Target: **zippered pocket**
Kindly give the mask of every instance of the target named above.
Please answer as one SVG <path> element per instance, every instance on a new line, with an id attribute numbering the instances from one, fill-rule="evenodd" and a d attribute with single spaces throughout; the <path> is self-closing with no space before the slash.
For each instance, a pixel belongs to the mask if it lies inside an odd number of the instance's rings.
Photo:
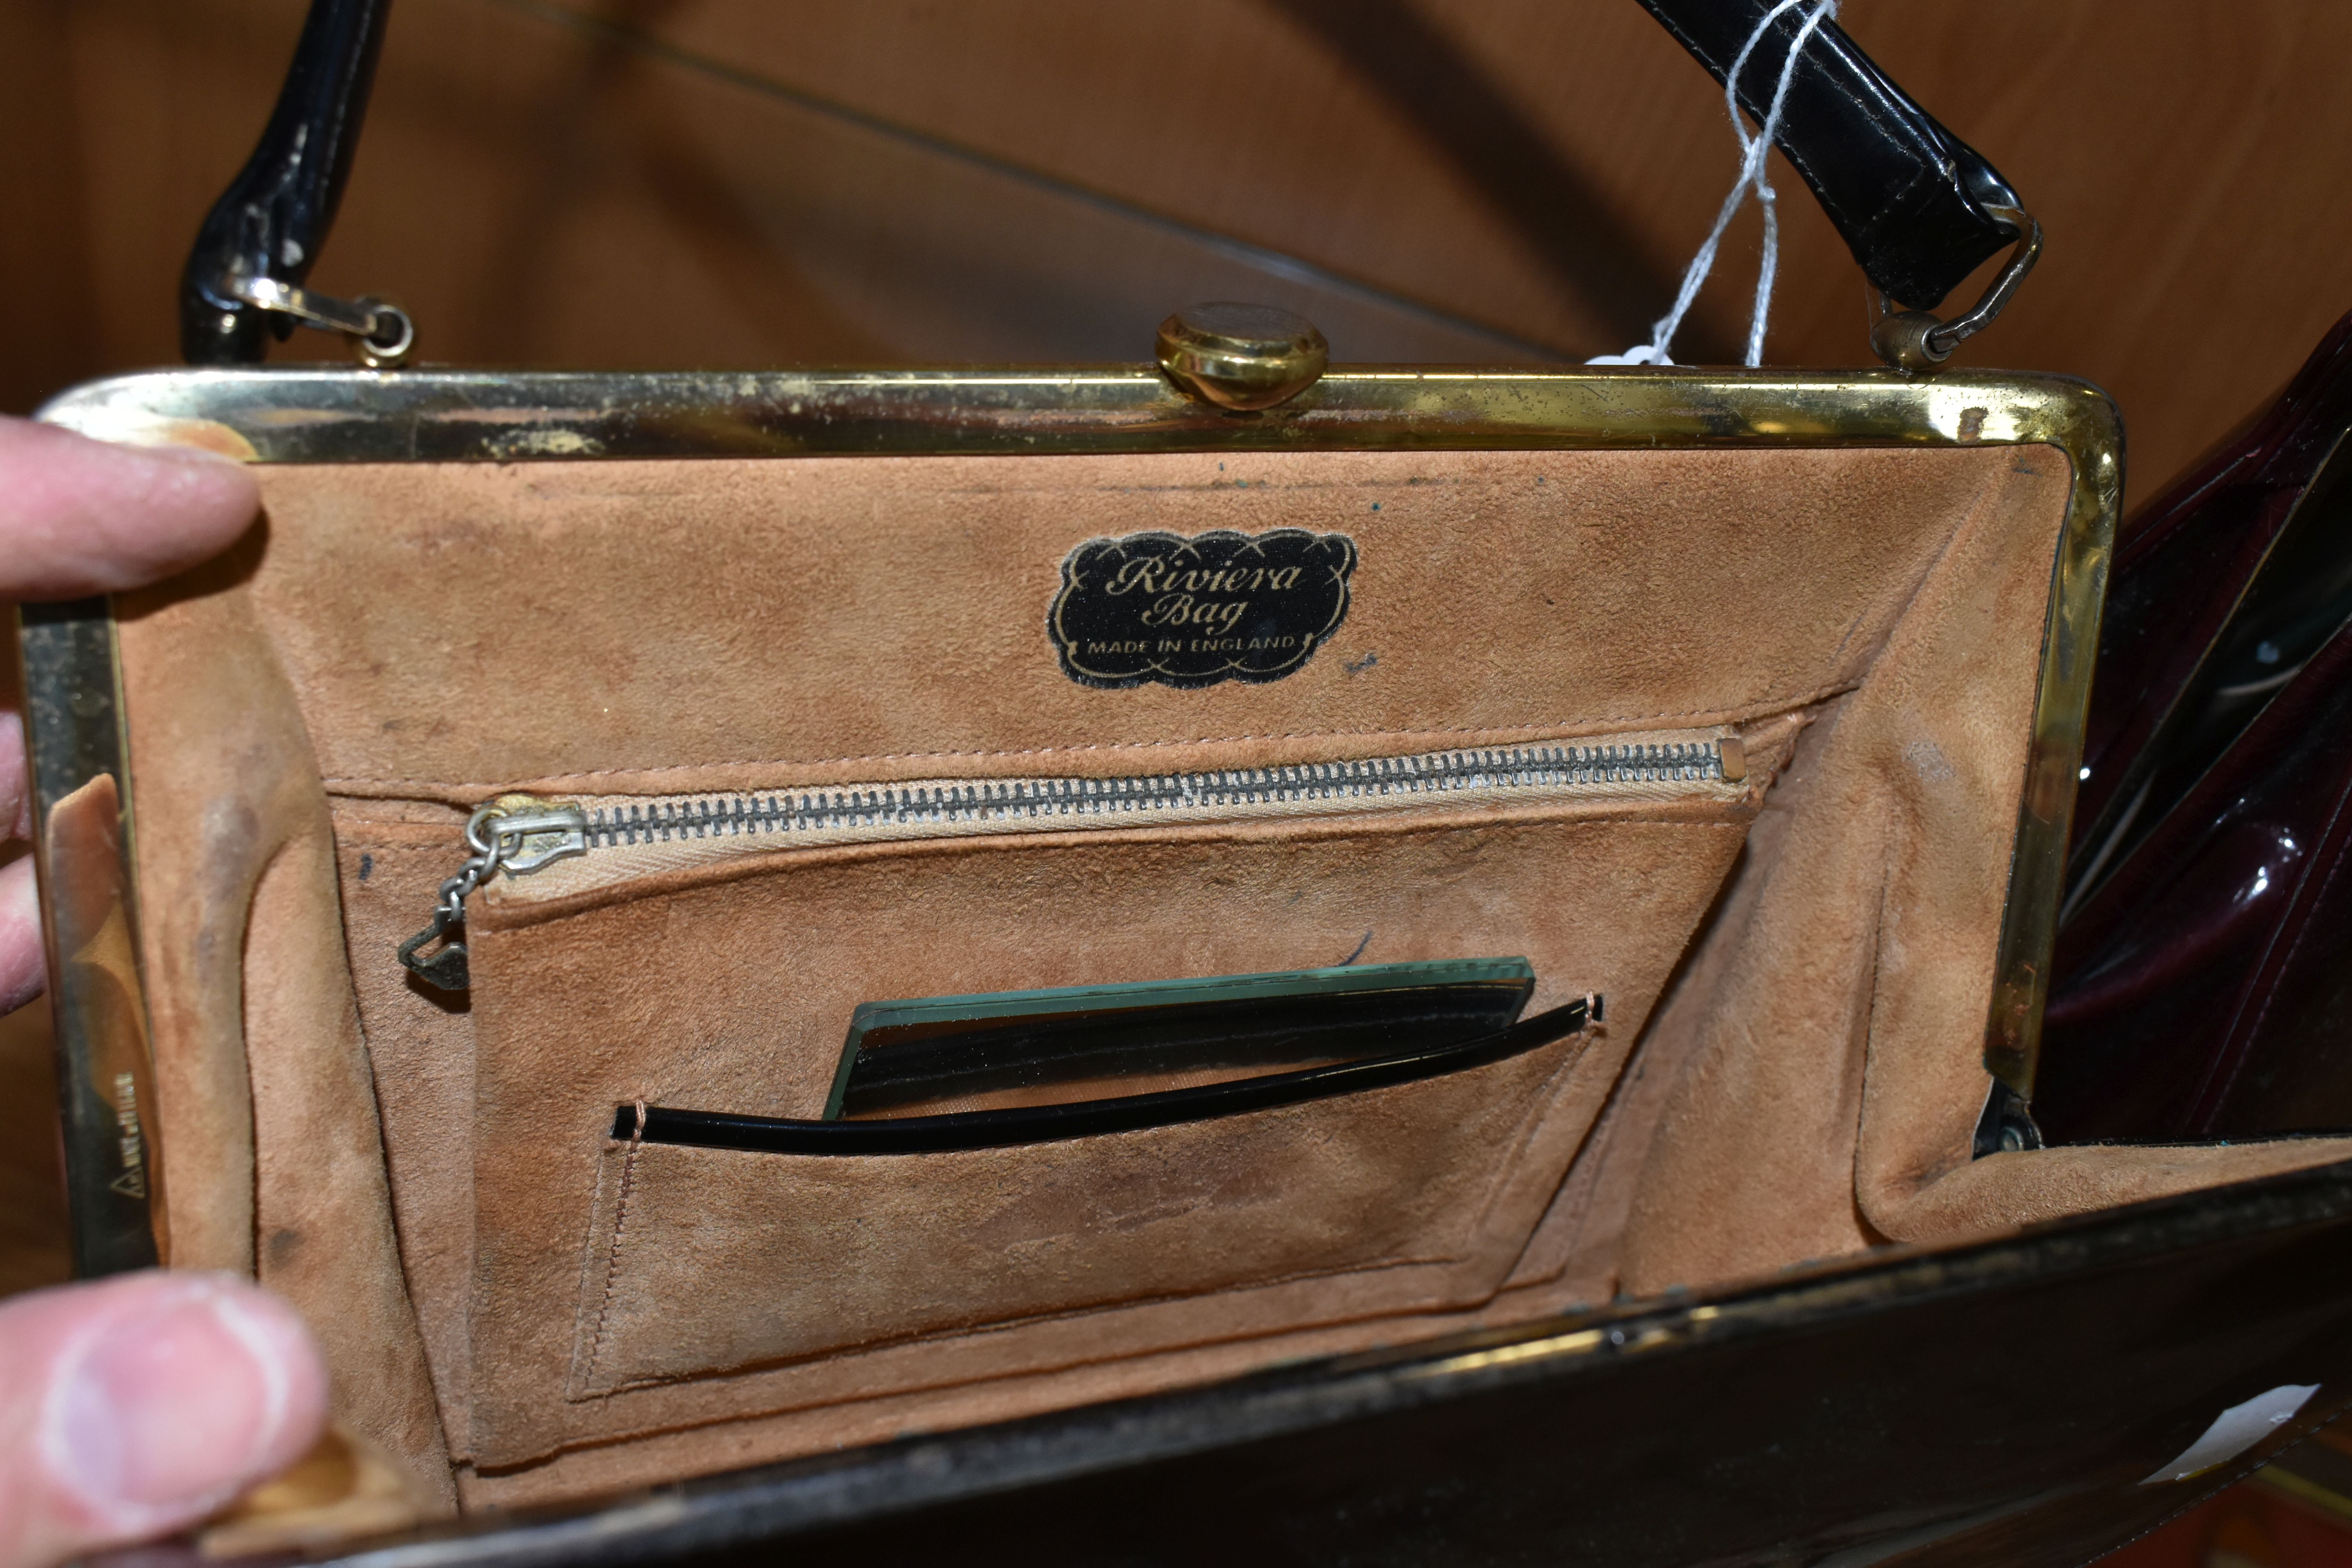
<path id="1" fill-rule="evenodd" d="M 751 1413 L 779 1396 L 766 1381 L 846 1356 L 937 1354 L 1003 1370 L 1126 1354 L 1355 1316 L 1457 1310 L 1501 1288 L 1617 1077 L 1627 1048 L 1733 862 L 1789 731 L 1766 731 L 1755 753 L 1719 729 L 1118 778 L 981 777 L 628 797 L 508 794 L 478 811 L 455 895 L 476 1036 L 477 1452 L 522 1453 L 557 1406 L 698 1378 L 712 1413 Z M 1499 1033 L 1169 1089 L 1108 1080 L 1075 1101 L 827 1119 L 857 1010 L 881 997 L 952 997 L 1382 965 L 1488 962 L 1523 954 L 1532 987 L 1520 1022 Z"/>
<path id="2" fill-rule="evenodd" d="M 477 808 L 465 828 L 470 856 L 443 887 L 432 922 L 399 947 L 398 959 L 421 979 L 444 990 L 466 990 L 470 979 L 464 945 L 454 938 L 470 896 L 497 878 L 508 900 L 520 904 L 559 899 L 667 872 L 792 848 L 1108 829 L 1199 826 L 1405 811 L 1738 798 L 1747 772 L 1744 747 L 1738 735 L 1717 731 L 1622 736 L 1568 743 L 1458 751 L 1260 768 L 1132 776 L 940 779 L 742 794 L 588 797 L 559 802 L 515 793 Z"/>

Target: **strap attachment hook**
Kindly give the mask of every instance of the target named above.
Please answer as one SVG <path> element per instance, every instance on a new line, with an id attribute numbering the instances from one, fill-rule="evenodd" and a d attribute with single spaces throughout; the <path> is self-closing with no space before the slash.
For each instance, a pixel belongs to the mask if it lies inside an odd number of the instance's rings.
<path id="1" fill-rule="evenodd" d="M 415 330 L 412 320 L 399 308 L 371 296 L 347 301 L 269 278 L 233 273 L 220 280 L 220 292 L 259 309 L 292 318 L 305 326 L 344 333 L 361 362 L 370 368 L 396 368 L 404 362 L 415 345 Z"/>
<path id="2" fill-rule="evenodd" d="M 2020 237 L 2006 266 L 1972 309 L 1947 322 L 1926 311 L 1911 310 L 1889 313 L 1885 297 L 1881 294 L 1881 313 L 1869 336 L 1872 348 L 1889 366 L 1915 374 L 1931 369 L 1948 360 L 1958 343 L 1989 325 L 2004 309 L 2037 260 L 2043 242 L 2040 223 L 2021 208 L 1984 204 L 1979 209 L 1989 216 L 2016 230 Z"/>

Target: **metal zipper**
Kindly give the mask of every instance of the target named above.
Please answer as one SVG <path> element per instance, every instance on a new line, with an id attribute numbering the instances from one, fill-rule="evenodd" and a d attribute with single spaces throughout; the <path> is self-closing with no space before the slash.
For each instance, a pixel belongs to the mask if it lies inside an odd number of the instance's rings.
<path id="1" fill-rule="evenodd" d="M 554 802 L 526 795 L 504 795 L 476 809 L 467 825 L 467 861 L 441 888 L 433 922 L 398 947 L 403 965 L 436 988 L 462 991 L 469 983 L 464 943 L 455 939 L 468 897 L 496 876 L 528 877 L 562 860 L 614 856 L 631 863 L 611 868 L 629 876 L 743 852 L 819 845 L 1321 815 L 1470 801 L 1507 802 L 1532 796 L 1669 798 L 1713 786 L 1728 794 L 1745 776 L 1744 752 L 1737 735 L 1699 738 L 1510 747 L 1262 768 L 1102 778 L 968 779 L 604 802 Z"/>

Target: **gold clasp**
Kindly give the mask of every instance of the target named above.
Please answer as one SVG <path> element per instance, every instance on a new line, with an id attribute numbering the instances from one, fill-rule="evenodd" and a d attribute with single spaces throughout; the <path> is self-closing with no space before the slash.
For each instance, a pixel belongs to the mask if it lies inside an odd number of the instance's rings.
<path id="1" fill-rule="evenodd" d="M 1314 384 L 1328 367 L 1328 345 L 1322 333 L 1303 317 L 1274 307 L 1230 302 L 1194 305 L 1171 315 L 1159 328 L 1156 345 L 1159 366 L 1180 389 L 1216 406 L 1234 412 L 1255 412 L 1286 402 Z"/>

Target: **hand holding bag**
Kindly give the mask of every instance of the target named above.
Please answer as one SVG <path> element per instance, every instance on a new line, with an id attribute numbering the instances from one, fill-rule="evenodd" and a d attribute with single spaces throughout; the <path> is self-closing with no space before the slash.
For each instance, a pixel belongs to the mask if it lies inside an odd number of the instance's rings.
<path id="1" fill-rule="evenodd" d="M 1949 1249 L 2049 1220 L 2344 1158 L 2345 1144 L 2039 1149 L 2025 1107 L 2120 464 L 2113 407 L 2079 382 L 2002 374 L 1319 369 L 1314 334 L 1213 310 L 1163 326 L 1161 367 L 691 375 L 205 370 L 122 378 L 68 394 L 44 417 L 97 436 L 202 444 L 257 464 L 267 515 L 228 558 L 116 603 L 27 610 L 25 633 L 57 986 L 86 1128 L 139 1126 L 138 1187 L 96 1134 L 77 1172 L 87 1260 L 250 1271 L 302 1306 L 326 1342 L 343 1419 L 465 1510 L 532 1503 L 1202 1385 L 1307 1357 L 1558 1336 L 1584 1302 L 1716 1291 L 1826 1258 L 1864 1279 L 1889 1242 Z"/>

